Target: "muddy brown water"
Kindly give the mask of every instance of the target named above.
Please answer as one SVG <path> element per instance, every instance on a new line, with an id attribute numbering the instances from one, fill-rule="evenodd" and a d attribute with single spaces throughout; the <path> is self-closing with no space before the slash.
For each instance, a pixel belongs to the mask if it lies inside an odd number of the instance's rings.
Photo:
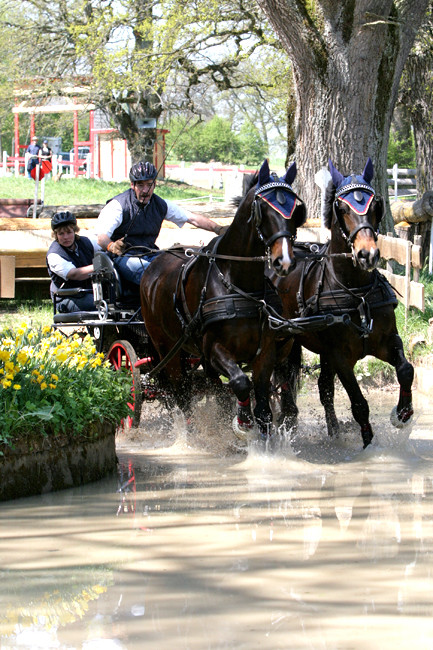
<path id="1" fill-rule="evenodd" d="M 314 393 L 301 397 L 301 426 L 292 440 L 282 435 L 272 450 L 264 451 L 252 445 L 243 450 L 236 449 L 230 427 L 222 421 L 212 402 L 197 404 L 195 433 L 187 436 L 180 415 L 171 422 L 165 413 L 151 406 L 139 429 L 118 436 L 119 475 L 81 488 L 4 503 L 0 505 L 0 647 L 35 649 L 222 649 L 289 648 L 358 649 L 433 648 L 433 404 L 425 397 L 415 394 L 416 417 L 407 429 L 395 430 L 388 420 L 397 392 L 371 391 L 368 395 L 376 437 L 372 446 L 363 452 L 359 433 L 352 421 L 345 398 L 338 407 L 343 432 L 340 441 L 327 440 L 322 410 Z"/>

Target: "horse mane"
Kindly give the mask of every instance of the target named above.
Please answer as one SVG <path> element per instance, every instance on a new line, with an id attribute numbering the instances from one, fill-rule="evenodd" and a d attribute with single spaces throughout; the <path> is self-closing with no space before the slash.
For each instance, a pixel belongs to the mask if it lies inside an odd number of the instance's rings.
<path id="1" fill-rule="evenodd" d="M 230 204 L 235 207 L 239 207 L 243 200 L 246 196 L 250 190 L 258 181 L 259 172 L 257 171 L 252 174 L 248 174 L 243 176 L 243 195 L 234 197 L 231 199 Z"/>
<path id="2" fill-rule="evenodd" d="M 333 205 L 335 197 L 336 189 L 332 180 L 330 180 L 326 189 L 323 207 L 323 212 L 324 224 L 327 229 L 331 228 L 333 213 Z"/>

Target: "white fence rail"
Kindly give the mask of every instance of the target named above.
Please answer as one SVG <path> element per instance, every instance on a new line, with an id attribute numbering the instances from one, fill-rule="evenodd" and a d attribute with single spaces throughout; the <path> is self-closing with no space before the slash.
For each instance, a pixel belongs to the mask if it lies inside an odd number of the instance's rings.
<path id="1" fill-rule="evenodd" d="M 388 181 L 387 180 L 389 186 L 393 186 L 394 199 L 401 198 L 405 196 L 412 196 L 416 195 L 416 169 L 401 168 L 400 169 L 396 163 L 391 169 L 386 169 L 389 176 Z"/>

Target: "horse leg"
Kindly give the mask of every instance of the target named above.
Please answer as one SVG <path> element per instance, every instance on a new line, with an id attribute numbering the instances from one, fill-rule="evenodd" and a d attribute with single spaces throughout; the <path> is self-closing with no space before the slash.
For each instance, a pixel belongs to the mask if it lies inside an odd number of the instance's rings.
<path id="1" fill-rule="evenodd" d="M 177 405 L 182 412 L 186 420 L 188 426 L 190 425 L 192 413 L 192 389 L 190 377 L 185 371 L 180 355 L 177 355 L 168 363 L 161 373 L 167 385 L 169 394 L 168 403 L 170 406 Z"/>
<path id="2" fill-rule="evenodd" d="M 414 375 L 414 369 L 411 363 L 405 357 L 402 340 L 398 334 L 391 338 L 388 355 L 383 359 L 395 367 L 398 381 L 400 386 L 399 398 L 397 406 L 393 408 L 390 418 L 393 425 L 397 427 L 401 427 L 408 423 L 412 417 L 414 412 L 412 401 L 412 386 Z M 387 342 L 389 345 L 389 338 Z"/>
<path id="3" fill-rule="evenodd" d="M 360 426 L 363 443 L 365 449 L 372 441 L 374 435 L 369 420 L 369 408 L 368 403 L 361 391 L 353 371 L 353 367 L 348 366 L 344 367 L 340 365 L 336 369 L 337 374 L 350 399 L 352 413 L 355 420 Z"/>
<path id="4" fill-rule="evenodd" d="M 254 410 L 254 414 L 259 430 L 261 438 L 265 441 L 272 434 L 273 418 L 269 400 L 270 394 L 270 386 L 271 376 L 276 363 L 276 350 L 275 341 L 273 333 L 267 332 L 262 338 L 262 344 L 260 353 L 255 358 L 252 365 L 252 375 L 256 404 Z"/>
<path id="5" fill-rule="evenodd" d="M 237 413 L 235 417 L 234 425 L 235 433 L 242 438 L 246 438 L 253 427 L 254 420 L 251 408 L 250 394 L 252 385 L 249 379 L 234 360 L 227 349 L 219 343 L 212 346 L 209 356 L 209 361 L 217 373 L 221 374 L 229 379 L 228 385 L 236 396 L 237 400 Z"/>
<path id="6" fill-rule="evenodd" d="M 320 373 L 318 381 L 318 385 L 320 400 L 325 412 L 325 418 L 328 434 L 331 437 L 338 437 L 339 431 L 339 425 L 334 406 L 335 382 L 335 372 L 325 358 L 321 355 L 320 362 Z"/>
<path id="7" fill-rule="evenodd" d="M 205 373 L 208 381 L 209 390 L 214 397 L 218 406 L 222 413 L 231 413 L 233 409 L 233 395 L 231 390 L 229 390 L 227 384 L 223 383 L 219 375 L 210 364 L 205 361 L 204 366 Z"/>
<path id="8" fill-rule="evenodd" d="M 274 374 L 274 382 L 276 389 L 279 402 L 280 412 L 278 424 L 284 426 L 286 430 L 295 430 L 297 426 L 299 410 L 297 406 L 297 396 L 302 357 L 302 346 L 295 340 L 293 346 L 288 356 L 275 367 Z"/>

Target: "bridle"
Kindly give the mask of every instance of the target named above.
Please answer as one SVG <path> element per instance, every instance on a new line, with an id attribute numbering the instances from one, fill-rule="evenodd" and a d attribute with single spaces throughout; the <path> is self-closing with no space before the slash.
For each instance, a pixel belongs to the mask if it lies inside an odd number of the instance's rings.
<path id="1" fill-rule="evenodd" d="M 376 243 L 379 232 L 379 226 L 375 229 L 369 221 L 364 221 L 357 225 L 352 231 L 348 231 L 345 222 L 337 208 L 338 200 L 342 196 L 350 193 L 354 193 L 354 199 L 360 201 L 365 195 L 369 196 L 366 212 L 367 214 L 371 203 L 375 199 L 376 195 L 374 189 L 366 183 L 357 182 L 353 182 L 342 186 L 336 190 L 333 206 L 334 215 L 339 225 L 343 237 L 351 247 L 353 251 L 353 243 L 359 231 L 363 229 L 370 230 L 373 234 L 374 240 Z"/>
<path id="2" fill-rule="evenodd" d="M 298 198 L 290 185 L 282 181 L 273 181 L 259 187 L 255 192 L 251 210 L 251 215 L 248 220 L 248 224 L 253 221 L 260 239 L 264 244 L 267 249 L 279 238 L 288 238 L 292 245 L 295 240 L 296 234 L 286 230 L 280 230 L 273 234 L 270 238 L 266 239 L 260 227 L 262 223 L 263 217 L 261 209 L 261 203 L 260 199 L 266 199 L 266 196 L 274 192 L 276 193 L 276 201 L 281 205 L 285 204 L 284 194 L 288 191 L 298 199 Z M 290 217 L 284 217 L 286 220 Z"/>

